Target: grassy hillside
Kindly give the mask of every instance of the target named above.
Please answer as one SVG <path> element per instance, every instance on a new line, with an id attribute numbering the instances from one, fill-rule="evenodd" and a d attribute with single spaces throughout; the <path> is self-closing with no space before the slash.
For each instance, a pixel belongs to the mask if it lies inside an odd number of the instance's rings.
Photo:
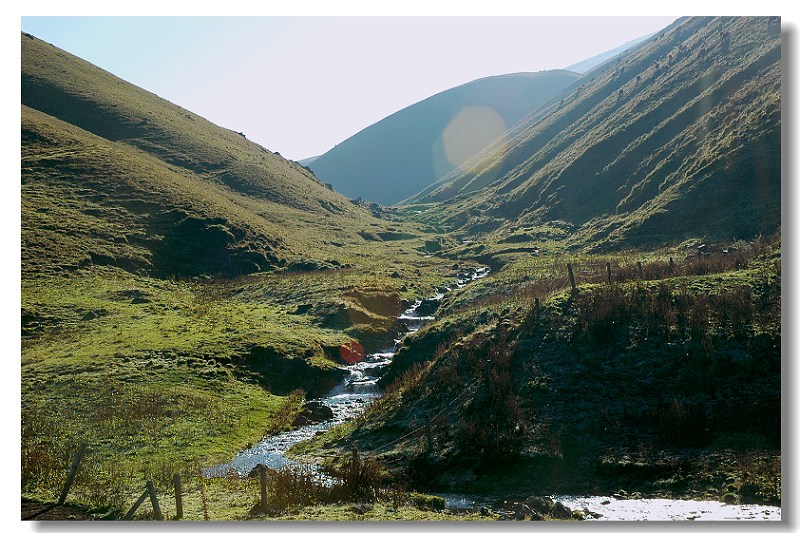
<path id="1" fill-rule="evenodd" d="M 340 380 L 338 346 L 355 339 L 372 348 L 397 334 L 399 307 L 456 279 L 453 261 L 424 255 L 427 234 L 375 205 L 356 204 L 325 187 L 302 167 L 33 37 L 22 34 L 21 178 L 22 274 L 21 285 L 22 493 L 51 501 L 59 492 L 70 458 L 82 441 L 89 445 L 86 464 L 70 497 L 91 505 L 129 507 L 140 493 L 142 480 L 152 478 L 163 491 L 175 472 L 196 481 L 200 468 L 226 460 L 264 435 L 288 428 L 305 396 L 321 395 Z"/>
<path id="2" fill-rule="evenodd" d="M 260 199 L 321 214 L 355 213 L 356 209 L 344 198 L 331 192 L 305 169 L 247 140 L 242 134 L 219 127 L 198 116 L 155 95 L 132 85 L 86 62 L 32 36 L 22 34 L 22 104 L 38 110 L 107 139 L 133 146 L 165 162 L 190 171 L 205 180 Z"/>
<path id="3" fill-rule="evenodd" d="M 770 17 L 753 18 L 683 18 L 607 68 L 587 75 L 588 80 L 570 95 L 548 105 L 550 112 L 533 114 L 509 132 L 510 141 L 490 147 L 412 201 L 417 203 L 444 202 L 428 210 L 424 218 L 445 228 L 473 233 L 498 233 L 491 237 L 547 241 L 558 233 L 539 235 L 541 227 L 559 226 L 564 244 L 607 248 L 677 242 L 692 237 L 717 239 L 744 238 L 773 231 L 780 225 L 780 23 Z"/>
<path id="4" fill-rule="evenodd" d="M 518 121 L 541 105 L 557 92 L 580 77 L 572 71 L 556 70 L 533 73 L 518 73 L 480 79 L 443 92 L 408 107 L 370 126 L 309 163 L 319 179 L 332 184 L 335 189 L 352 198 L 359 197 L 386 205 L 391 205 L 406 199 L 438 180 L 481 149 Z"/>

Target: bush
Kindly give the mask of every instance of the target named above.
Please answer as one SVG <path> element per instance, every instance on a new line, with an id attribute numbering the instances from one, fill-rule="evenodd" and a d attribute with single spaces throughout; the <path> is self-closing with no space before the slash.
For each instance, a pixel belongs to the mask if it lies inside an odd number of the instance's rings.
<path id="1" fill-rule="evenodd" d="M 497 342 L 489 346 L 488 359 L 483 362 L 483 366 L 475 369 L 485 375 L 484 383 L 479 387 L 473 400 L 461 415 L 462 419 L 455 436 L 456 444 L 463 453 L 476 456 L 480 461 L 501 462 L 517 455 L 522 447 L 527 426 L 527 421 L 519 399 L 516 393 L 511 364 L 513 349 L 508 339 L 507 331 L 501 330 Z"/>

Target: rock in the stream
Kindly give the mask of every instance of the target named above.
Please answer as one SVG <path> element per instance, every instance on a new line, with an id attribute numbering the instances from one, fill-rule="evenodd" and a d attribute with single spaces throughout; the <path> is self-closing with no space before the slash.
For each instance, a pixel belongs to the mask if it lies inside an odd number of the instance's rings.
<path id="1" fill-rule="evenodd" d="M 594 512 L 585 507 L 584 507 L 583 511 L 582 511 L 585 517 L 589 517 L 594 519 L 598 519 L 603 517 L 603 515 L 599 513 Z"/>
<path id="2" fill-rule="evenodd" d="M 573 518 L 573 514 L 571 509 L 560 502 L 555 502 L 555 503 L 551 511 L 551 516 L 558 519 L 569 519 Z"/>
<path id="3" fill-rule="evenodd" d="M 440 306 L 441 300 L 439 299 L 430 298 L 428 299 L 423 299 L 421 303 L 418 307 L 416 311 L 418 316 L 429 316 L 433 315 Z"/>
<path id="4" fill-rule="evenodd" d="M 533 510 L 541 514 L 549 514 L 555 503 L 550 497 L 540 497 L 532 496 L 528 498 L 527 503 Z"/>
<path id="5" fill-rule="evenodd" d="M 573 515 L 573 511 L 559 502 L 555 502 L 549 497 L 543 497 L 533 496 L 524 501 L 518 501 L 504 502 L 503 511 L 498 512 L 501 520 L 531 520 L 536 521 L 550 519 L 578 519 Z"/>
<path id="6" fill-rule="evenodd" d="M 306 403 L 303 407 L 302 411 L 296 416 L 293 422 L 293 427 L 298 427 L 312 423 L 322 422 L 329 420 L 333 417 L 333 412 L 330 407 L 316 401 L 312 401 Z"/>

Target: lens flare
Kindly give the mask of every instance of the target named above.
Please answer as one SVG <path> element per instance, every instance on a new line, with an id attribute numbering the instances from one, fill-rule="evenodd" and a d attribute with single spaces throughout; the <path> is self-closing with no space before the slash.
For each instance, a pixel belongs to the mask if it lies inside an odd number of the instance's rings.
<path id="1" fill-rule="evenodd" d="M 442 136 L 444 153 L 449 163 L 455 167 L 460 165 L 478 152 L 491 142 L 504 134 L 507 129 L 505 122 L 495 111 L 487 107 L 465 107 L 453 118 L 445 129 Z"/>

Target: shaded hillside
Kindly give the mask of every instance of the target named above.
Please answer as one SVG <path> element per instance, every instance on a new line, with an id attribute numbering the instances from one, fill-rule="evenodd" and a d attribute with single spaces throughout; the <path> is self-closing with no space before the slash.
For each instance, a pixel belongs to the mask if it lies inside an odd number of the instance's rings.
<path id="1" fill-rule="evenodd" d="M 311 168 L 322 181 L 331 183 L 335 189 L 350 197 L 359 197 L 387 205 L 399 202 L 422 190 L 476 153 L 515 123 L 541 105 L 557 92 L 581 76 L 570 71 L 557 70 L 532 73 L 519 73 L 485 78 L 445 91 L 395 113 L 346 140 L 310 163 Z"/>
<path id="2" fill-rule="evenodd" d="M 560 225 L 560 237 L 575 245 L 590 242 L 597 246 L 652 245 L 694 237 L 743 238 L 776 230 L 780 223 L 780 19 L 763 18 L 683 18 L 646 43 L 592 77 L 569 97 L 550 103 L 551 113 L 530 115 L 509 133 L 510 141 L 490 147 L 412 201 L 445 203 L 428 211 L 428 219 L 453 229 L 482 233 L 500 229 L 500 236 L 520 228 L 533 236 L 535 227 L 552 222 Z"/>
<path id="3" fill-rule="evenodd" d="M 428 490 L 489 495 L 503 500 L 537 494 L 640 492 L 640 496 L 781 503 L 781 257 L 778 237 L 770 243 L 762 239 L 702 248 L 703 253 L 676 260 L 686 247 L 639 253 L 528 256 L 442 299 L 435 320 L 404 342 L 393 363 L 393 375 L 384 376 L 386 395 L 355 423 L 295 447 L 295 453 L 329 462 L 335 449 L 347 452 L 355 445 L 368 457 L 378 461 L 402 480 Z M 578 287 L 570 291 L 566 263 L 573 265 Z"/>

